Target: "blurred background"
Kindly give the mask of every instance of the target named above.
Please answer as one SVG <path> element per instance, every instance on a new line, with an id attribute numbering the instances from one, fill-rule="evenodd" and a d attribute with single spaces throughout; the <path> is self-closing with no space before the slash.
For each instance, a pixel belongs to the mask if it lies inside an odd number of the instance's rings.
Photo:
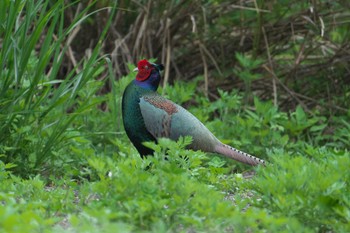
<path id="1" fill-rule="evenodd" d="M 191 80 L 200 77 L 199 88 L 211 98 L 217 98 L 217 88 L 228 90 L 236 88 L 246 93 L 246 101 L 251 101 L 252 92 L 263 99 L 272 99 L 275 105 L 285 109 L 293 109 L 299 104 L 307 111 L 315 106 L 330 114 L 341 111 L 347 111 L 350 99 L 350 42 L 350 3 L 346 1 L 290 1 L 286 0 L 276 1 L 254 0 L 220 1 L 193 1 L 183 0 L 163 1 L 159 0 L 145 1 L 125 1 L 118 1 L 117 8 L 101 51 L 101 55 L 106 54 L 110 55 L 116 77 L 120 78 L 129 72 L 127 63 L 135 64 L 140 58 L 155 58 L 166 66 L 164 83 L 172 83 L 176 80 Z M 110 16 L 110 10 L 105 9 L 114 5 L 114 1 L 98 1 L 90 10 L 100 10 L 76 29 L 70 47 L 60 74 L 62 78 L 75 66 L 75 62 L 88 54 L 95 45 Z M 70 23 L 74 17 L 89 5 L 91 1 L 83 1 L 65 10 L 65 22 Z"/>

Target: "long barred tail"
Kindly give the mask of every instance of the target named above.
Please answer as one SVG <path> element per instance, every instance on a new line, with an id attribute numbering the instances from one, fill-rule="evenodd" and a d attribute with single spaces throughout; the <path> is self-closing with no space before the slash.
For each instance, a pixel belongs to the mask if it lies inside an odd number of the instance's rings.
<path id="1" fill-rule="evenodd" d="M 252 166 L 255 166 L 260 164 L 265 165 L 265 161 L 263 160 L 246 153 L 225 144 L 220 144 L 215 147 L 215 152 L 221 154 L 225 156 L 241 162 Z"/>

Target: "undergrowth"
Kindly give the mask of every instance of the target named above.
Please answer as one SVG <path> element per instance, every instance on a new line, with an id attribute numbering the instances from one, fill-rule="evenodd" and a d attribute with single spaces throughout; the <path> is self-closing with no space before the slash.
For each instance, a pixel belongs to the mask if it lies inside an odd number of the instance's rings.
<path id="1" fill-rule="evenodd" d="M 236 54 L 241 67 L 233 71 L 244 81 L 247 92 L 243 94 L 235 90 L 217 90 L 218 96 L 210 97 L 198 87 L 203 77 L 199 76 L 190 82 L 179 81 L 161 90 L 170 99 L 184 106 L 195 115 L 222 141 L 266 160 L 267 167 L 252 168 L 214 154 L 209 154 L 184 149 L 192 139 L 185 137 L 176 142 L 163 139 L 156 144 L 148 143 L 155 151 L 155 155 L 142 159 L 126 137 L 121 121 L 120 103 L 123 90 L 134 77 L 133 73 L 117 79 L 114 75 L 113 65 L 108 56 L 99 54 L 115 9 L 109 8 L 110 16 L 95 48 L 79 60 L 73 70 L 68 73 L 64 80 L 57 78 L 65 54 L 69 56 L 71 37 L 80 25 L 89 19 L 89 14 L 98 14 L 89 8 L 76 15 L 72 24 L 67 27 L 64 13 L 65 1 L 6 1 L 0 1 L 0 20 L 0 42 L 0 232 L 350 232 L 350 198 L 349 194 L 350 140 L 349 112 L 326 115 L 316 107 L 311 109 L 301 105 L 287 111 L 281 110 L 275 102 L 262 100 L 251 87 L 252 81 L 261 77 L 255 70 L 261 61 L 252 62 L 251 56 Z M 100 92 L 108 83 L 111 92 Z M 128 69 L 132 70 L 135 66 L 128 63 Z"/>
<path id="2" fill-rule="evenodd" d="M 38 169 L 39 173 L 29 173 L 29 179 L 21 178 L 16 162 L 1 162 L 0 168 L 1 227 L 5 232 L 64 231 L 93 232 L 213 232 L 249 231 L 290 232 L 349 232 L 350 209 L 348 168 L 350 163 L 346 130 L 350 128 L 343 127 L 333 140 L 322 133 L 326 119 L 318 115 L 309 115 L 300 108 L 288 113 L 282 112 L 268 102 L 263 102 L 255 98 L 254 109 L 244 109 L 243 97 L 235 91 L 231 93 L 220 91 L 222 98 L 212 103 L 202 94 L 196 93 L 197 108 L 192 104 L 190 109 L 223 141 L 267 160 L 267 166 L 257 168 L 253 178 L 247 178 L 250 168 L 220 156 L 183 149 L 192 139 L 183 137 L 177 142 L 161 139 L 158 144 L 147 144 L 155 150 L 154 156 L 142 160 L 122 131 L 111 132 L 111 126 L 121 130 L 119 125 L 115 125 L 115 118 L 120 119 L 111 111 L 102 111 L 98 106 L 99 101 L 95 102 L 93 110 L 80 113 L 75 119 L 73 128 L 68 128 L 67 137 L 55 160 Z M 122 90 L 135 74 L 131 74 L 113 84 L 116 91 Z M 103 98 L 111 107 L 120 101 L 120 96 L 110 93 Z M 193 92 L 193 85 L 179 82 L 174 88 L 181 89 L 184 93 Z M 169 90 L 168 97 L 175 100 L 186 100 L 186 94 L 181 96 Z M 88 93 L 97 81 L 92 81 L 81 90 Z M 344 124 L 343 117 L 339 117 L 339 125 Z M 230 103 L 230 108 L 225 107 L 225 102 Z"/>

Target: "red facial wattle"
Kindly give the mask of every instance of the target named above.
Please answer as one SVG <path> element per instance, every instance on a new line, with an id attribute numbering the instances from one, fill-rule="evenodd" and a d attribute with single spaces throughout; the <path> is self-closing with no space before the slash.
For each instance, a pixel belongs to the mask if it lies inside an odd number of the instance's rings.
<path id="1" fill-rule="evenodd" d="M 136 76 L 136 80 L 140 81 L 144 81 L 148 79 L 151 73 L 154 68 L 148 61 L 144 59 L 139 61 L 137 67 L 138 65 L 138 72 Z"/>

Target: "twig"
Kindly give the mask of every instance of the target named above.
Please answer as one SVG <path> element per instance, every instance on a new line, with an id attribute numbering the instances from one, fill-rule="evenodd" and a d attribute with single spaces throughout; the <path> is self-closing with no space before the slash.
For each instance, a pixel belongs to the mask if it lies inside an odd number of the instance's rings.
<path id="1" fill-rule="evenodd" d="M 165 70 L 163 86 L 163 94 L 164 94 L 166 86 L 168 82 L 169 78 L 170 65 L 171 57 L 171 44 L 170 27 L 170 23 L 171 21 L 168 17 L 167 19 L 166 26 L 165 33 L 166 31 L 167 44 L 166 55 Z"/>
<path id="2" fill-rule="evenodd" d="M 204 82 L 205 94 L 207 98 L 208 96 L 208 67 L 205 55 L 204 56 L 203 47 L 202 45 L 199 41 L 199 47 L 203 63 L 204 69 Z"/>
<path id="3" fill-rule="evenodd" d="M 239 5 L 231 5 L 228 7 L 232 8 L 246 10 L 256 11 L 258 12 L 271 13 L 271 11 L 269 10 L 261 9 L 257 8 L 247 7 Z"/>
<path id="4" fill-rule="evenodd" d="M 295 92 L 291 91 L 288 87 L 281 82 L 274 73 L 274 72 L 269 69 L 270 68 L 265 65 L 262 65 L 263 68 L 272 75 L 273 78 L 278 81 L 281 86 L 290 94 L 290 96 L 294 98 L 304 109 L 306 111 L 309 113 L 311 113 L 311 112 L 307 107 L 295 94 Z"/>
<path id="5" fill-rule="evenodd" d="M 347 112 L 350 110 L 333 104 L 319 102 L 318 100 L 312 98 L 292 91 L 294 95 L 295 95 L 299 97 L 313 102 L 323 106 L 336 109 L 342 111 Z"/>
<path id="6" fill-rule="evenodd" d="M 222 74 L 221 69 L 220 69 L 218 64 L 217 63 L 215 59 L 205 46 L 203 43 L 200 43 L 203 50 L 211 60 L 216 68 L 220 74 L 221 76 Z"/>
<path id="7" fill-rule="evenodd" d="M 139 27 L 138 31 L 134 47 L 134 52 L 133 50 L 134 57 L 139 58 L 140 58 L 142 50 L 140 49 L 141 45 L 141 40 L 146 30 L 148 18 L 148 14 L 146 10 L 140 28 Z M 135 28 L 136 30 L 136 27 Z"/>
<path id="8" fill-rule="evenodd" d="M 262 30 L 263 34 L 266 48 L 267 56 L 268 56 L 268 60 L 271 71 L 274 75 L 272 78 L 273 92 L 274 101 L 274 106 L 277 107 L 277 91 L 276 82 L 274 77 L 277 77 L 275 74 L 273 66 L 273 62 L 272 61 L 267 38 L 264 26 L 263 25 Z"/>

